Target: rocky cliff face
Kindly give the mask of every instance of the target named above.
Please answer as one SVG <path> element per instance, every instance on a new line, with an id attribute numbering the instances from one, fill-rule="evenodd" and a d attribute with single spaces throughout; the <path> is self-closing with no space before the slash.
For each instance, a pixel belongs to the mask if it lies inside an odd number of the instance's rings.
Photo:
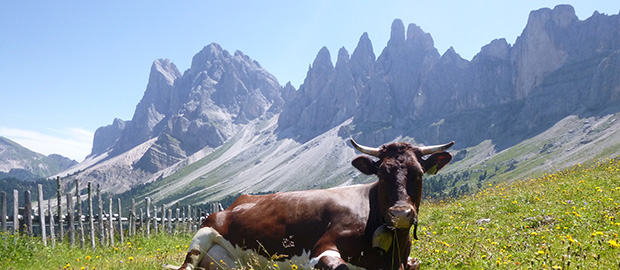
<path id="1" fill-rule="evenodd" d="M 203 149 L 217 148 L 242 132 L 251 123 L 257 128 L 256 120 L 277 121 L 277 128 L 255 131 L 271 139 L 263 142 L 265 147 L 275 147 L 287 138 L 303 145 L 336 128 L 341 139 L 353 137 L 368 145 L 379 145 L 400 137 L 410 137 L 419 143 L 432 144 L 455 140 L 461 148 L 477 145 L 486 140 L 492 140 L 499 148 L 506 148 L 540 133 L 567 116 L 578 114 L 591 115 L 603 111 L 617 112 L 620 98 L 620 16 L 595 13 L 587 20 L 579 21 L 572 6 L 561 5 L 554 8 L 532 11 L 523 32 L 512 46 L 503 39 L 492 40 L 470 61 L 463 59 L 452 47 L 442 54 L 435 49 L 432 37 L 415 24 L 404 25 L 398 18 L 392 23 L 390 40 L 379 56 L 375 57 L 370 39 L 365 32 L 351 55 L 344 47 L 338 51 L 336 64 L 332 64 L 330 50 L 322 48 L 309 68 L 304 82 L 297 91 L 290 83 L 283 87 L 255 61 L 237 50 L 233 55 L 216 44 L 210 44 L 194 56 L 190 69 L 181 74 L 169 60 L 158 60 L 153 63 L 146 91 L 130 121 L 115 120 L 112 125 L 98 129 L 95 135 L 92 157 L 118 158 L 122 153 L 130 162 L 116 175 L 90 172 L 89 175 L 123 178 L 132 175 L 135 180 L 159 173 L 175 164 L 194 159 L 188 157 Z M 269 134 L 277 137 L 275 145 Z"/>
<path id="2" fill-rule="evenodd" d="M 523 33 L 512 46 L 503 39 L 494 40 L 483 48 L 471 61 L 464 60 L 451 48 L 441 55 L 434 49 L 432 37 L 413 24 L 409 25 L 406 32 L 401 20 L 395 20 L 391 29 L 391 37 L 386 47 L 376 61 L 365 62 L 364 67 L 371 67 L 365 80 L 351 88 L 358 104 L 355 109 L 353 123 L 341 131 L 342 137 L 353 136 L 376 145 L 400 136 L 410 136 L 420 142 L 429 144 L 456 139 L 464 146 L 475 145 L 488 138 L 508 146 L 540 132 L 566 116 L 588 110 L 597 110 L 612 105 L 618 96 L 617 54 L 620 28 L 617 15 L 608 16 L 596 13 L 585 21 L 578 20 L 572 7 L 567 5 L 560 5 L 552 9 L 542 9 L 532 12 Z M 300 89 L 300 93 L 314 83 L 309 76 Z M 324 120 L 320 117 L 308 117 L 320 123 Z M 316 100 L 306 100 L 304 104 L 313 104 Z"/>
<path id="3" fill-rule="evenodd" d="M 182 75 L 170 60 L 157 60 L 152 64 L 149 80 L 143 97 L 137 106 L 133 118 L 129 121 L 115 120 L 112 125 L 100 128 L 96 132 L 91 156 L 96 156 L 108 152 L 110 158 L 128 151 L 149 140 L 157 138 L 147 151 L 132 165 L 133 169 L 153 173 L 170 166 L 205 147 L 217 147 L 237 132 L 248 122 L 268 114 L 279 113 L 285 102 L 283 93 L 293 94 L 290 86 L 283 89 L 275 77 L 263 69 L 257 62 L 240 52 L 233 55 L 216 44 L 210 44 L 194 56 L 190 69 Z"/>

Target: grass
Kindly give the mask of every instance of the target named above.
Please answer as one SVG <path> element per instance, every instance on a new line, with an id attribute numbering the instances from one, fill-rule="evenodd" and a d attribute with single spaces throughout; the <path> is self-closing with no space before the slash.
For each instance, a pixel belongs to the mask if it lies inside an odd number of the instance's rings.
<path id="1" fill-rule="evenodd" d="M 475 194 L 448 200 L 423 202 L 420 215 L 419 240 L 414 241 L 411 256 L 421 260 L 422 269 L 618 269 L 620 265 L 620 218 L 618 214 L 620 198 L 620 160 L 607 160 L 586 166 L 578 165 L 563 171 L 533 179 L 491 185 Z M 69 247 L 67 243 L 58 244 L 55 248 L 43 247 L 38 239 L 20 236 L 15 247 L 12 236 L 4 234 L 4 245 L 0 244 L 0 268 L 7 269 L 161 269 L 164 264 L 181 264 L 193 235 L 183 234 L 172 236 L 134 237 L 114 247 L 96 249 Z M 280 269 L 279 263 L 271 260 L 267 266 L 248 265 L 242 269 Z"/>
<path id="2" fill-rule="evenodd" d="M 618 236 L 620 229 L 620 218 L 618 214 L 620 195 L 620 162 L 612 159 L 589 166 L 579 165 L 564 171 L 529 180 L 492 185 L 476 194 L 446 201 L 432 202 L 421 205 L 419 241 L 414 241 L 412 256 L 421 260 L 423 269 L 512 269 L 516 268 L 535 269 L 618 269 L 620 265 L 620 240 Z"/>
<path id="3" fill-rule="evenodd" d="M 124 243 L 116 243 L 116 247 L 108 247 L 102 248 L 98 246 L 94 251 L 87 242 L 87 248 L 81 249 L 79 243 L 75 246 L 71 247 L 65 239 L 65 243 L 57 243 L 53 249 L 49 240 L 47 247 L 43 246 L 42 241 L 37 238 L 18 236 L 17 245 L 13 245 L 15 236 L 6 234 L 1 236 L 3 240 L 0 246 L 0 269 L 30 269 L 34 270 L 41 269 L 156 269 L 161 270 L 165 264 L 175 264 L 180 265 L 184 259 L 187 251 L 187 246 L 190 242 L 193 234 L 166 235 L 162 234 L 148 238 L 141 236 L 126 238 Z"/>

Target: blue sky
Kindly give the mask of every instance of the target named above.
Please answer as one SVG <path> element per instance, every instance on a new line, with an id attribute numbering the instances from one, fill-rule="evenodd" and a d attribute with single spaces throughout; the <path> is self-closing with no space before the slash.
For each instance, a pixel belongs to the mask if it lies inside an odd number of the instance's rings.
<path id="1" fill-rule="evenodd" d="M 361 34 L 368 32 L 377 57 L 388 42 L 391 22 L 398 17 L 406 24 L 415 23 L 432 36 L 436 47 L 442 54 L 451 46 L 464 58 L 469 60 L 485 45 L 496 38 L 505 38 L 512 45 L 524 28 L 530 11 L 563 3 L 572 4 L 580 20 L 588 19 L 595 10 L 611 15 L 620 12 L 620 3 L 616 0 L 549 1 L 543 0 L 502 1 L 492 0 L 470 1 L 324 1 L 204 1 L 1 1 L 0 7 L 0 136 L 7 137 L 37 152 L 45 154 L 58 153 L 80 161 L 91 151 L 93 133 L 98 127 L 111 124 L 114 118 L 129 120 L 145 90 L 151 64 L 155 59 L 169 58 L 182 72 L 189 68 L 192 57 L 205 46 L 214 42 L 231 52 L 239 50 L 257 61 L 268 71 L 275 75 L 283 86 L 289 80 L 296 88 L 302 83 L 308 69 L 321 47 L 327 46 L 334 60 L 340 47 L 344 47 L 352 54 Z"/>

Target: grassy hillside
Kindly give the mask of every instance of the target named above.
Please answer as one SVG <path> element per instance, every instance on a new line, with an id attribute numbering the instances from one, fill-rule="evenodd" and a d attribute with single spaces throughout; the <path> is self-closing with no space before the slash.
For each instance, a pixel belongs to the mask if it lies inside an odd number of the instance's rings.
<path id="1" fill-rule="evenodd" d="M 424 269 L 617 269 L 620 265 L 620 219 L 618 215 L 620 199 L 620 160 L 608 160 L 590 165 L 577 165 L 570 169 L 538 178 L 488 186 L 476 194 L 443 201 L 426 201 L 421 205 L 419 239 L 413 243 L 412 256 L 420 260 Z M 69 248 L 66 244 L 58 245 L 55 249 L 43 247 L 39 240 L 21 237 L 18 246 L 14 248 L 12 236 L 3 235 L 5 242 L 0 247 L 0 266 L 4 269 L 160 269 L 165 264 L 181 264 L 192 236 L 186 234 L 172 237 L 133 238 L 112 248 L 91 250 L 91 249 Z M 245 269 L 277 269 L 281 268 L 272 262 L 268 267 L 257 267 Z"/>
<path id="2" fill-rule="evenodd" d="M 608 160 L 589 166 L 578 165 L 568 170 L 534 179 L 490 186 L 474 195 L 451 200 L 427 203 L 421 206 L 419 241 L 415 241 L 412 256 L 420 259 L 424 269 L 511 269 L 515 268 L 552 269 L 617 269 L 620 265 L 620 218 L 618 214 L 620 198 L 620 161 Z"/>

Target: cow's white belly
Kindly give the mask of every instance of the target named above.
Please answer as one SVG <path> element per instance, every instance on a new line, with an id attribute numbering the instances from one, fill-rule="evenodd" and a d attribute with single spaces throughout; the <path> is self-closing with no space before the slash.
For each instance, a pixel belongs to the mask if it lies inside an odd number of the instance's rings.
<path id="1" fill-rule="evenodd" d="M 195 258 L 194 262 L 198 265 L 203 258 L 203 255 L 208 257 L 220 268 L 227 269 L 259 264 L 262 266 L 277 264 L 279 269 L 313 269 L 316 264 L 322 256 L 341 256 L 337 251 L 328 251 L 314 258 L 309 257 L 310 251 L 305 250 L 301 256 L 286 257 L 286 255 L 272 254 L 273 258 L 269 258 L 259 255 L 254 250 L 246 250 L 234 245 L 223 237 L 215 230 L 208 227 L 200 229 L 193 238 L 188 251 L 197 250 L 201 252 L 201 256 Z M 360 268 L 349 264 L 350 270 L 362 270 L 365 268 Z"/>

